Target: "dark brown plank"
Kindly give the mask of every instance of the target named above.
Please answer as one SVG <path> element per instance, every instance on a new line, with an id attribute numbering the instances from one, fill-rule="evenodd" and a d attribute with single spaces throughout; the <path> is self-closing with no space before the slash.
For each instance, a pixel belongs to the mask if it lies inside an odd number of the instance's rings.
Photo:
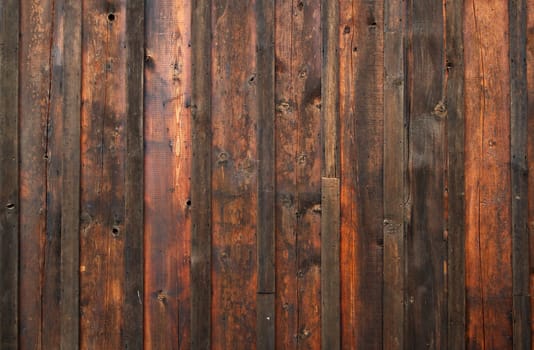
<path id="1" fill-rule="evenodd" d="M 404 347 L 405 309 L 405 266 L 406 262 L 405 243 L 405 194 L 407 146 L 405 123 L 406 117 L 405 92 L 405 45 L 404 32 L 405 2 L 396 0 L 385 0 L 384 37 L 384 182 L 384 243 L 383 274 L 384 278 L 383 295 L 383 349 L 400 349 Z"/>
<path id="2" fill-rule="evenodd" d="M 212 350 L 245 347 L 255 349 L 257 337 L 257 294 L 258 280 L 256 239 L 258 195 L 257 133 L 256 122 L 258 118 L 257 102 L 258 90 L 256 51 L 257 44 L 255 9 L 253 2 L 232 1 L 212 0 L 212 31 L 213 35 L 212 50 L 212 118 L 211 128 L 213 133 L 211 154 L 212 162 L 212 293 L 211 314 L 213 327 L 211 332 Z"/>
<path id="3" fill-rule="evenodd" d="M 257 81 L 257 100 L 258 106 L 256 127 L 257 127 L 258 171 L 257 234 L 258 279 L 257 316 L 257 349 L 274 349 L 275 343 L 274 325 L 275 321 L 274 298 L 275 284 L 275 157 L 274 120 L 275 116 L 274 97 L 275 82 L 274 69 L 274 2 L 269 0 L 257 0 L 255 6 L 257 41 L 256 53 Z"/>
<path id="4" fill-rule="evenodd" d="M 0 162 L 2 168 L 0 172 L 0 253 L 2 260 L 0 267 L 0 288 L 2 295 L 0 302 L 0 349 L 16 349 L 18 345 L 18 272 L 19 250 L 19 191 L 18 128 L 19 122 L 18 111 L 19 30 L 19 20 L 20 2 L 15 0 L 7 0 L 0 3 L 0 145 Z"/>
<path id="5" fill-rule="evenodd" d="M 125 181 L 124 163 L 126 159 L 126 137 L 125 133 L 126 105 L 126 52 L 124 45 L 126 30 L 126 13 L 125 4 L 112 5 L 95 2 L 83 2 L 82 78 L 81 141 L 81 192 L 80 197 L 81 215 L 80 258 L 80 309 L 82 316 L 80 326 L 80 345 L 81 349 L 106 348 L 121 348 L 121 331 L 124 321 L 122 317 L 124 286 L 124 281 L 125 191 L 124 185 Z"/>
<path id="6" fill-rule="evenodd" d="M 275 123 L 276 143 L 276 211 L 275 215 L 276 227 L 276 348 L 297 349 L 298 341 L 298 309 L 297 247 L 297 201 L 296 168 L 297 150 L 298 116 L 294 94 L 294 83 L 296 79 L 293 73 L 296 65 L 294 57 L 295 48 L 293 43 L 295 39 L 294 28 L 300 29 L 294 22 L 294 13 L 298 13 L 297 4 L 292 1 L 279 1 L 276 5 L 275 33 L 276 77 L 276 118 Z"/>
<path id="7" fill-rule="evenodd" d="M 126 10 L 125 14 L 127 54 L 126 65 L 128 67 L 126 75 L 126 149 L 125 172 L 125 203 L 124 266 L 124 296 L 122 346 L 128 349 L 143 349 L 143 307 L 142 300 L 144 293 L 143 276 L 144 272 L 143 227 L 143 194 L 144 189 L 143 180 L 143 118 L 144 30 L 144 0 L 134 0 L 126 2 Z"/>
<path id="8" fill-rule="evenodd" d="M 382 286 L 383 220 L 383 80 L 384 51 L 383 42 L 383 1 L 372 2 L 347 0 L 340 2 L 340 21 L 339 25 L 340 39 L 340 133 L 341 203 L 341 287 L 342 347 L 346 349 L 353 348 L 382 349 Z"/>
<path id="9" fill-rule="evenodd" d="M 446 82 L 447 129 L 447 223 L 448 251 L 447 261 L 448 285 L 448 343 L 449 349 L 460 349 L 465 347 L 465 314 L 466 310 L 465 299 L 465 207 L 464 152 L 465 123 L 464 118 L 464 67 L 462 22 L 463 24 L 463 0 L 446 0 L 445 5 L 445 26 Z"/>
<path id="10" fill-rule="evenodd" d="M 144 82 L 145 188 L 145 222 L 145 246 L 144 253 L 145 261 L 144 326 L 144 347 L 190 349 L 190 277 L 191 221 L 190 205 L 191 153 L 191 111 L 190 104 L 191 82 L 191 50 L 189 44 L 191 33 L 191 1 L 178 2 L 159 0 L 146 3 L 145 14 L 145 78 Z"/>
<path id="11" fill-rule="evenodd" d="M 322 170 L 323 178 L 321 184 L 322 199 L 321 210 L 321 337 L 321 347 L 325 349 L 339 349 L 341 344 L 340 307 L 340 277 L 339 206 L 339 181 L 336 177 L 340 174 L 338 145 L 339 111 L 339 58 L 338 49 L 339 5 L 338 1 L 321 1 L 321 20 L 323 35 L 323 48 L 321 98 L 321 118 L 323 159 Z"/>
<path id="12" fill-rule="evenodd" d="M 64 23 L 65 17 L 63 0 L 54 0 L 53 39 L 51 45 L 52 56 L 50 84 L 50 110 L 47 128 L 47 140 L 48 150 L 46 156 L 48 158 L 46 178 L 46 194 L 47 198 L 46 219 L 46 234 L 43 249 L 42 281 L 43 285 L 42 304 L 42 349 L 60 349 L 61 325 L 60 321 L 61 271 L 61 233 L 63 170 L 63 119 L 64 97 L 63 90 L 65 77 L 63 73 L 65 60 L 64 49 Z"/>
<path id="13" fill-rule="evenodd" d="M 212 226 L 211 217 L 211 165 L 212 157 L 211 146 L 212 142 L 211 123 L 211 0 L 201 0 L 193 2 L 191 22 L 192 68 L 192 90 L 191 94 L 192 112 L 192 178 L 191 189 L 192 211 L 191 262 L 191 341 L 192 349 L 210 349 L 211 345 L 211 231 Z"/>
<path id="14" fill-rule="evenodd" d="M 525 262 L 529 260 L 528 213 L 528 174 L 527 153 L 528 107 L 526 58 L 527 10 L 527 0 L 511 0 L 509 4 L 510 48 L 510 99 L 511 136 L 510 140 L 511 154 L 511 190 L 512 202 L 511 206 L 512 246 L 513 305 L 513 343 L 514 349 L 529 349 L 531 345 L 529 281 L 529 266 Z"/>
<path id="15" fill-rule="evenodd" d="M 468 349 L 507 349 L 512 347 L 513 330 L 511 317 L 513 308 L 511 212 L 510 143 L 510 78 L 509 33 L 503 28 L 509 28 L 509 12 L 508 2 L 489 2 L 473 0 L 466 0 L 464 4 L 465 106 L 465 163 L 466 213 L 466 299 L 467 311 L 466 340 Z"/>
<path id="16" fill-rule="evenodd" d="M 64 38 L 64 55 L 69 58 L 64 61 L 63 82 L 63 94 L 62 165 L 62 192 L 61 203 L 62 207 L 61 220 L 61 265 L 60 274 L 61 288 L 60 315 L 61 332 L 60 349 L 76 349 L 79 345 L 79 279 L 80 217 L 80 120 L 81 68 L 81 47 L 82 16 L 81 3 L 74 1 L 66 1 L 64 5 L 64 30 L 66 34 Z"/>
<path id="17" fill-rule="evenodd" d="M 321 273 L 329 278 L 322 278 L 321 282 L 322 300 L 321 304 L 322 312 L 322 349 L 340 349 L 341 344 L 340 315 L 339 255 L 340 245 L 339 247 L 340 207 L 340 184 L 339 179 L 322 177 L 322 206 L 321 235 L 322 239 L 321 246 Z"/>
<path id="18" fill-rule="evenodd" d="M 408 221 L 406 254 L 407 260 L 406 290 L 407 294 L 407 330 L 405 345 L 408 349 L 430 348 L 443 349 L 447 348 L 447 313 L 446 280 L 447 245 L 444 238 L 445 220 L 444 194 L 445 156 L 445 123 L 446 113 L 444 97 L 444 34 L 443 3 L 434 1 L 408 1 L 407 25 L 408 29 L 407 55 L 408 127 L 409 154 L 408 159 L 409 198 L 410 202 L 406 216 Z"/>
<path id="19" fill-rule="evenodd" d="M 527 85 L 528 101 L 527 130 L 528 182 L 528 221 L 529 243 L 529 250 L 530 260 L 529 267 L 530 315 L 531 343 L 534 337 L 534 324 L 533 320 L 534 312 L 534 272 L 534 195 L 534 168 L 534 76 L 534 0 L 527 0 L 527 48 L 526 52 L 527 56 Z"/>
<path id="20" fill-rule="evenodd" d="M 21 103 L 19 108 L 20 186 L 20 221 L 19 292 L 20 298 L 19 307 L 20 347 L 26 349 L 42 349 L 42 299 L 43 289 L 42 268 L 44 260 L 43 252 L 46 227 L 46 206 L 48 135 L 47 130 L 51 109 L 49 92 L 52 74 L 51 69 L 51 50 L 53 14 L 51 1 L 34 2 L 30 1 L 20 1 L 21 34 L 19 46 L 20 54 L 20 67 L 19 78 L 21 83 L 19 93 Z"/>

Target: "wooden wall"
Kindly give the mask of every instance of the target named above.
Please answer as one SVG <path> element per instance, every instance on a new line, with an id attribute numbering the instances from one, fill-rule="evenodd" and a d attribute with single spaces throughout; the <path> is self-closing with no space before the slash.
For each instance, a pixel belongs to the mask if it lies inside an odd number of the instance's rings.
<path id="1" fill-rule="evenodd" d="M 0 15 L 0 349 L 465 349 L 531 349 L 531 291 L 534 287 L 534 239 L 528 239 L 534 225 L 534 0 L 81 0 L 1 0 Z"/>

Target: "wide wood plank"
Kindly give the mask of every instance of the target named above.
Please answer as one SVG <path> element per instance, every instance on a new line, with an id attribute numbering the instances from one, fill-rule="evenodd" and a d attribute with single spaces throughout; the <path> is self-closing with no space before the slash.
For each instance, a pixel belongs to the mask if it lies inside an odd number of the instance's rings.
<path id="1" fill-rule="evenodd" d="M 46 200 L 48 152 L 48 126 L 51 110 L 49 90 L 51 83 L 51 42 L 53 38 L 52 26 L 54 14 L 51 1 L 36 2 L 30 1 L 20 1 L 21 33 L 19 46 L 20 54 L 20 65 L 19 78 L 21 83 L 19 92 L 20 96 L 19 123 L 20 136 L 19 140 L 20 154 L 20 255 L 19 259 L 20 291 L 19 315 L 20 319 L 20 348 L 42 349 L 42 301 L 43 287 L 42 268 L 44 260 L 43 253 L 46 229 Z M 37 71 L 34 67 L 41 67 Z"/>
<path id="2" fill-rule="evenodd" d="M 145 240 L 144 244 L 145 267 L 144 318 L 145 332 L 144 347 L 173 348 L 190 349 L 190 315 L 191 303 L 190 294 L 191 208 L 190 189 L 191 165 L 191 110 L 190 106 L 191 82 L 191 56 L 190 41 L 191 1 L 179 2 L 160 0 L 146 3 L 145 54 L 144 116 L 145 120 L 145 201 Z"/>
<path id="3" fill-rule="evenodd" d="M 448 343 L 449 349 L 459 349 L 465 347 L 465 321 L 466 317 L 465 288 L 465 196 L 464 165 L 465 131 L 464 108 L 464 67 L 462 22 L 463 24 L 463 0 L 446 0 L 445 5 L 445 26 L 446 84 L 447 130 L 447 213 L 446 217 L 447 221 L 448 254 L 447 258 L 448 294 Z"/>
<path id="4" fill-rule="evenodd" d="M 213 133 L 211 154 L 212 164 L 212 283 L 211 315 L 212 319 L 211 344 L 212 349 L 245 348 L 256 349 L 257 298 L 256 294 L 258 283 L 256 232 L 257 227 L 258 185 L 257 121 L 258 117 L 258 75 L 256 56 L 257 38 L 254 2 L 213 0 L 212 5 L 212 71 L 212 108 L 211 129 Z"/>
<path id="5" fill-rule="evenodd" d="M 383 229 L 383 97 L 384 90 L 383 85 L 384 52 L 383 41 L 383 2 L 351 1 L 340 2 L 340 21 L 339 25 L 340 41 L 339 57 L 340 61 L 340 126 L 341 210 L 341 283 L 342 347 L 346 349 L 360 348 L 371 349 L 382 349 L 382 273 Z"/>
<path id="6" fill-rule="evenodd" d="M 79 346 L 79 330 L 80 320 L 79 305 L 80 287 L 79 283 L 80 261 L 79 257 L 80 241 L 80 163 L 81 96 L 82 54 L 82 7 L 79 2 L 71 1 L 65 1 L 64 8 L 64 53 L 65 57 L 63 75 L 63 92 L 62 155 L 61 224 L 61 258 L 60 279 L 61 283 L 60 314 L 61 335 L 60 346 L 61 350 L 74 349 Z"/>
<path id="7" fill-rule="evenodd" d="M 191 23 L 192 59 L 192 90 L 191 94 L 192 112 L 192 170 L 191 194 L 192 206 L 191 267 L 191 345 L 192 349 L 210 349 L 211 339 L 211 231 L 212 224 L 211 217 L 211 168 L 212 156 L 211 149 L 212 143 L 211 134 L 211 0 L 202 0 L 193 2 Z"/>
<path id="8" fill-rule="evenodd" d="M 466 214 L 466 259 L 467 345 L 468 349 L 483 348 L 512 348 L 512 298 L 513 292 L 512 277 L 511 193 L 510 182 L 510 87 L 509 37 L 506 29 L 509 24 L 508 2 L 489 2 L 473 0 L 466 0 L 464 4 L 465 102 L 465 127 L 466 143 L 465 148 Z"/>
<path id="9" fill-rule="evenodd" d="M 19 169 L 18 143 L 19 139 L 18 127 L 19 123 L 18 112 L 18 99 L 19 41 L 19 23 L 20 3 L 16 0 L 8 0 L 0 2 L 0 144 L 0 161 L 2 165 L 0 172 L 0 254 L 2 260 L 0 267 L 0 289 L 2 293 L 0 300 L 0 349 L 16 349 L 18 345 L 18 331 L 19 327 L 18 316 L 18 272 L 19 250 Z"/>
<path id="10" fill-rule="evenodd" d="M 405 268 L 406 260 L 405 245 L 405 214 L 407 143 L 406 139 L 407 133 L 405 126 L 406 115 L 405 94 L 406 73 L 405 43 L 403 18 L 405 14 L 405 5 L 403 1 L 391 0 L 385 0 L 384 37 L 384 173 L 383 177 L 384 185 L 383 199 L 384 213 L 383 300 L 383 348 L 388 349 L 402 349 L 405 341 L 404 333 L 405 321 Z"/>
<path id="11" fill-rule="evenodd" d="M 126 158 L 126 52 L 123 48 L 126 30 L 126 14 L 125 3 L 115 5 L 85 1 L 83 5 L 83 53 L 81 154 L 81 226 L 80 249 L 80 309 L 83 316 L 80 325 L 80 345 L 81 349 L 106 348 L 122 348 L 120 330 L 123 326 L 122 311 L 124 299 L 124 274 L 125 200 L 125 178 L 124 165 Z"/>

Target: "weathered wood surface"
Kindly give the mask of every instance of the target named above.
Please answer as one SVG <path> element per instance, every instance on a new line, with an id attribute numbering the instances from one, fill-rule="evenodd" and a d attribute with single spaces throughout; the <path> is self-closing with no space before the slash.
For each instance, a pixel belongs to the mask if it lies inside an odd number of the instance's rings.
<path id="1" fill-rule="evenodd" d="M 141 1 L 6 0 L 0 3 L 0 255 L 0 348 L 5 349 L 341 349 L 527 349 L 531 347 L 534 229 L 534 0 L 425 0 L 359 0 Z"/>

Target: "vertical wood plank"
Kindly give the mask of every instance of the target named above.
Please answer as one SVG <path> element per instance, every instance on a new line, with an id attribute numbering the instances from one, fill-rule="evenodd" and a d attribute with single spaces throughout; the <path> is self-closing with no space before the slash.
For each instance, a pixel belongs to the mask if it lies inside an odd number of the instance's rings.
<path id="1" fill-rule="evenodd" d="M 407 88 L 409 92 L 407 112 L 409 152 L 408 156 L 409 204 L 407 215 L 407 273 L 406 278 L 407 306 L 407 330 L 405 346 L 409 349 L 430 347 L 442 350 L 447 347 L 447 326 L 446 269 L 447 247 L 444 235 L 445 223 L 444 195 L 445 191 L 444 177 L 445 165 L 445 128 L 446 108 L 444 102 L 444 40 L 443 3 L 434 1 L 409 1 L 407 17 L 408 38 L 407 63 Z"/>
<path id="2" fill-rule="evenodd" d="M 512 262 L 513 290 L 513 343 L 514 349 L 526 349 L 531 348 L 529 280 L 529 253 L 528 222 L 528 175 L 527 152 L 528 109 L 526 57 L 527 11 L 527 4 L 525 0 L 510 0 L 509 7 L 510 42 L 510 92 L 511 144 L 511 188 Z"/>
<path id="3" fill-rule="evenodd" d="M 51 53 L 53 13 L 52 1 L 35 2 L 29 1 L 20 1 L 20 70 L 19 74 L 20 86 L 19 130 L 20 164 L 20 229 L 19 286 L 20 348 L 42 349 L 42 310 L 44 246 L 46 229 L 46 195 L 47 181 L 48 137 L 47 128 L 51 110 L 50 100 L 51 72 Z"/>
<path id="4" fill-rule="evenodd" d="M 256 28 L 255 5 L 253 1 L 231 1 L 217 0 L 213 2 L 211 23 L 213 38 L 211 50 L 212 58 L 212 118 L 211 128 L 213 133 L 211 154 L 212 162 L 212 286 L 211 315 L 212 319 L 211 344 L 212 349 L 238 348 L 245 345 L 252 350 L 257 346 L 257 306 L 258 268 L 256 231 L 257 227 L 258 183 L 257 123 L 258 119 L 258 71 L 256 53 L 258 42 Z"/>
<path id="5" fill-rule="evenodd" d="M 405 196 L 407 144 L 406 124 L 405 87 L 406 78 L 405 71 L 405 47 L 404 30 L 405 2 L 398 0 L 385 0 L 384 37 L 384 193 L 383 197 L 384 213 L 384 254 L 383 263 L 384 273 L 383 307 L 384 311 L 383 320 L 383 349 L 402 349 L 405 341 L 404 333 L 405 325 L 405 267 L 406 263 L 405 242 Z"/>
<path id="6" fill-rule="evenodd" d="M 533 298 L 534 284 L 534 196 L 534 141 L 533 137 L 534 133 L 534 0 L 527 0 L 527 47 L 526 54 L 527 63 L 526 67 L 527 81 L 528 105 L 527 136 L 528 176 L 528 218 L 529 246 L 529 268 L 530 312 L 531 342 L 533 342 L 534 334 L 534 302 Z"/>
<path id="7" fill-rule="evenodd" d="M 382 1 L 372 2 L 347 0 L 340 2 L 340 21 L 339 25 L 340 47 L 340 120 L 341 214 L 341 287 L 342 347 L 346 349 L 360 348 L 371 349 L 382 349 L 382 316 L 383 208 L 383 143 L 384 139 L 383 118 L 383 70 L 384 66 L 383 27 L 383 14 L 384 10 Z"/>
<path id="8" fill-rule="evenodd" d="M 80 327 L 80 345 L 81 349 L 104 348 L 121 348 L 121 331 L 125 322 L 122 318 L 124 300 L 124 265 L 125 209 L 125 194 L 126 128 L 127 98 L 126 94 L 127 52 L 124 48 L 126 37 L 126 13 L 125 2 L 112 2 L 104 3 L 85 1 L 83 5 L 83 32 L 82 55 L 83 69 L 82 84 L 81 181 L 80 302 L 82 317 Z"/>
<path id="9" fill-rule="evenodd" d="M 463 22 L 463 0 L 445 0 L 445 17 L 446 80 L 447 134 L 447 225 L 448 249 L 447 263 L 448 317 L 448 349 L 459 349 L 465 347 L 465 314 L 466 310 L 465 295 L 465 214 L 464 143 L 465 131 L 464 108 L 464 73 L 463 40 L 462 26 Z"/>
<path id="10" fill-rule="evenodd" d="M 16 349 L 18 345 L 18 330 L 19 326 L 18 317 L 18 273 L 19 251 L 19 173 L 18 143 L 19 139 L 18 127 L 19 123 L 18 107 L 19 37 L 19 24 L 20 2 L 15 0 L 8 0 L 0 2 L 0 147 L 0 161 L 2 165 L 0 172 L 0 255 L 2 259 L 0 266 L 0 289 L 2 293 L 0 300 L 0 348 L 5 349 Z"/>
<path id="11" fill-rule="evenodd" d="M 192 176 L 191 190 L 192 212 L 191 263 L 191 341 L 192 349 L 211 349 L 211 244 L 212 223 L 211 202 L 211 163 L 212 159 L 211 102 L 211 0 L 206 0 L 193 1 L 191 24 L 192 64 Z"/>
<path id="12" fill-rule="evenodd" d="M 257 39 L 256 54 L 258 119 L 256 123 L 257 131 L 258 168 L 257 237 L 257 266 L 258 270 L 257 305 L 257 349 L 274 349 L 274 328 L 275 256 L 275 182 L 274 174 L 275 168 L 274 109 L 274 90 L 275 86 L 274 75 L 274 0 L 256 0 L 255 7 Z"/>
<path id="13" fill-rule="evenodd" d="M 276 139 L 276 211 L 275 215 L 276 227 L 276 348 L 297 349 L 298 339 L 298 311 L 297 244 L 297 217 L 295 213 L 297 209 L 297 189 L 296 168 L 297 150 L 298 116 L 294 94 L 295 69 L 294 56 L 295 47 L 294 42 L 296 38 L 294 34 L 296 5 L 293 1 L 277 1 L 275 15 L 275 49 L 276 63 L 275 67 L 276 97 L 276 123 L 275 127 Z"/>
<path id="14" fill-rule="evenodd" d="M 180 2 L 160 0 L 146 3 L 145 20 L 145 103 L 144 115 L 145 121 L 145 187 L 144 238 L 145 274 L 144 301 L 145 319 L 144 346 L 148 348 L 154 347 L 188 349 L 191 341 L 190 324 L 191 307 L 190 288 L 191 216 L 190 182 L 191 178 L 191 51 L 189 43 L 191 36 L 191 1 Z"/>
<path id="15" fill-rule="evenodd" d="M 65 19 L 64 0 L 54 0 L 53 23 L 53 40 L 51 44 L 52 74 L 50 81 L 50 110 L 47 128 L 48 140 L 46 184 L 46 235 L 43 248 L 42 307 L 42 349 L 60 349 L 61 328 L 60 317 L 61 313 L 60 306 L 61 284 L 61 228 L 62 206 L 63 168 L 63 157 L 64 93 L 64 65 L 65 61 L 64 28 Z"/>
<path id="16" fill-rule="evenodd" d="M 63 131 L 62 144 L 63 155 L 62 164 L 62 190 L 61 203 L 62 207 L 61 222 L 61 261 L 60 278 L 61 284 L 60 315 L 61 333 L 60 348 L 65 350 L 79 348 L 79 291 L 80 205 L 80 146 L 81 66 L 81 55 L 82 7 L 79 1 L 66 1 L 64 5 L 64 23 L 66 35 L 64 41 L 64 55 L 69 58 L 65 60 L 63 75 Z"/>
<path id="17" fill-rule="evenodd" d="M 144 189 L 143 178 L 144 145 L 143 132 L 143 111 L 144 37 L 144 0 L 131 0 L 126 3 L 126 42 L 127 48 L 126 71 L 126 131 L 125 198 L 124 270 L 124 296 L 122 346 L 128 349 L 143 349 L 143 311 L 142 298 L 144 294 L 143 277 L 144 271 L 143 222 L 143 193 Z"/>
<path id="18" fill-rule="evenodd" d="M 466 190 L 466 265 L 467 345 L 468 349 L 481 348 L 512 348 L 512 277 L 512 265 L 510 149 L 510 89 L 509 34 L 502 28 L 509 28 L 509 12 L 508 2 L 489 2 L 473 0 L 466 0 L 464 4 L 465 104 L 465 128 L 466 142 L 465 156 Z"/>
<path id="19" fill-rule="evenodd" d="M 321 279 L 322 302 L 322 349 L 339 349 L 341 340 L 339 314 L 340 316 L 340 302 L 339 298 L 340 294 L 339 279 L 339 236 L 340 216 L 339 179 L 335 178 L 322 178 L 322 208 L 321 235 L 323 239 L 321 243 L 321 273 L 330 277 Z"/>

